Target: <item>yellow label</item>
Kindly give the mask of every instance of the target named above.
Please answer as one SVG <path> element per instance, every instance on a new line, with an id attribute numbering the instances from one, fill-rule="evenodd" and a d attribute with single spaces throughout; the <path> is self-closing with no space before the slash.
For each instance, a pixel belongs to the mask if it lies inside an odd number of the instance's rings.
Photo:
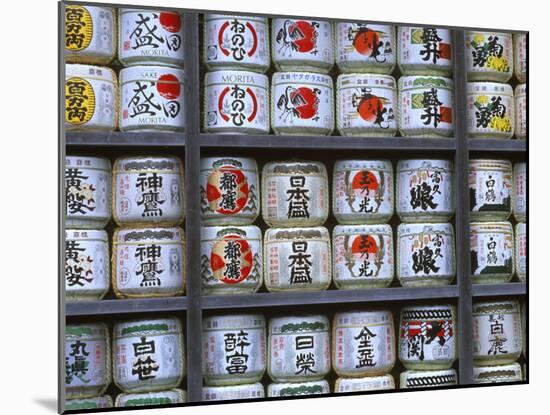
<path id="1" fill-rule="evenodd" d="M 93 22 L 90 12 L 85 8 L 81 6 L 71 5 L 66 5 L 65 22 L 65 36 L 66 42 L 65 46 L 67 51 L 80 51 L 87 48 L 91 42 L 93 34 Z"/>
<path id="2" fill-rule="evenodd" d="M 76 125 L 81 125 L 87 123 L 93 116 L 95 109 L 95 96 L 93 88 L 89 81 L 78 77 L 74 77 L 66 80 L 66 121 L 71 124 Z"/>

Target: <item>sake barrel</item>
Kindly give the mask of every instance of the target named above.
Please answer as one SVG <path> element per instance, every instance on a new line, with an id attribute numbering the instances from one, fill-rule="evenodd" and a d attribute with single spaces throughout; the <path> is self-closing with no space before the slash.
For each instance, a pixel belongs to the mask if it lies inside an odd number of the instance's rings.
<path id="1" fill-rule="evenodd" d="M 102 396 L 79 399 L 73 399 L 65 401 L 64 409 L 68 411 L 78 410 L 99 409 L 110 408 L 114 405 L 111 397 L 107 395 Z"/>
<path id="2" fill-rule="evenodd" d="M 201 227 L 201 278 L 203 295 L 213 295 L 255 293 L 263 283 L 263 259 L 261 230 L 255 226 L 212 226 L 210 227 Z"/>
<path id="3" fill-rule="evenodd" d="M 397 276 L 402 286 L 406 287 L 425 286 L 440 286 L 450 284 L 456 274 L 455 241 L 453 227 L 451 223 L 415 224 L 402 223 L 398 226 L 397 235 Z"/>
<path id="4" fill-rule="evenodd" d="M 82 6 L 68 3 L 65 7 L 65 62 L 78 62 L 100 64 L 107 64 L 112 61 L 116 54 L 116 20 L 115 11 L 113 8 L 90 6 Z"/>
<path id="5" fill-rule="evenodd" d="M 265 222 L 270 226 L 290 227 L 295 226 L 315 226 L 322 225 L 328 217 L 329 203 L 328 176 L 324 163 L 313 161 L 277 161 L 265 163 L 262 173 L 262 215 Z"/>
<path id="6" fill-rule="evenodd" d="M 513 35 L 513 41 L 514 49 L 513 53 L 514 59 L 514 73 L 519 82 L 523 83 L 527 82 L 527 33 L 518 33 Z"/>
<path id="7" fill-rule="evenodd" d="M 143 9 L 130 9 L 120 8 L 119 13 L 118 59 L 124 66 L 139 65 L 154 65 L 158 64 L 179 67 L 183 66 L 184 58 L 183 35 L 183 16 L 178 12 Z"/>
<path id="8" fill-rule="evenodd" d="M 323 73 L 328 73 L 334 64 L 334 52 L 332 23 L 327 21 L 284 18 L 271 18 L 271 38 L 272 42 L 271 49 L 273 62 L 278 71 L 307 71 Z"/>
<path id="9" fill-rule="evenodd" d="M 118 82 L 115 72 L 107 67 L 78 64 L 66 64 L 65 69 L 65 127 L 66 131 L 83 130 L 112 131 L 117 127 L 118 93 Z"/>
<path id="10" fill-rule="evenodd" d="M 503 283 L 510 281 L 514 273 L 514 265 L 513 261 L 514 251 L 514 241 L 512 225 L 508 222 L 472 222 L 470 225 L 470 241 L 471 269 L 472 283 L 484 284 Z"/>
<path id="11" fill-rule="evenodd" d="M 390 372 L 394 365 L 396 356 L 395 345 L 395 336 L 392 312 L 383 310 L 379 311 L 356 311 L 335 313 L 332 330 L 332 361 L 333 369 L 339 377 L 358 377 L 383 375 Z"/>
<path id="12" fill-rule="evenodd" d="M 470 216 L 471 220 L 478 221 L 502 221 L 508 219 L 512 211 L 512 165 L 509 160 L 471 159 L 469 163 L 469 176 Z"/>
<path id="13" fill-rule="evenodd" d="M 125 131 L 183 131 L 185 127 L 184 88 L 184 70 L 163 66 L 150 65 L 144 66 L 140 65 L 122 69 L 120 73 L 120 88 L 121 94 L 119 114 L 120 118 L 120 130 Z"/>
<path id="14" fill-rule="evenodd" d="M 264 276 L 266 289 L 271 292 L 284 291 L 314 291 L 325 290 L 329 287 L 331 280 L 331 259 L 330 236 L 328 230 L 323 227 L 303 227 L 299 228 L 270 228 L 266 231 L 264 241 Z"/>
<path id="15" fill-rule="evenodd" d="M 89 301 L 102 299 L 109 290 L 110 284 L 109 250 L 107 233 L 103 230 L 66 230 L 65 235 L 65 297 L 66 301 Z"/>
<path id="16" fill-rule="evenodd" d="M 266 75 L 248 71 L 224 70 L 206 73 L 204 85 L 203 118 L 203 131 L 214 133 L 232 133 L 265 134 L 269 133 L 270 127 L 269 92 L 269 82 Z"/>
<path id="17" fill-rule="evenodd" d="M 387 223 L 394 214 L 394 177 L 392 163 L 388 160 L 363 160 L 355 159 L 336 161 L 333 171 L 332 196 L 332 207 L 334 215 L 339 224 L 374 224 Z"/>
<path id="18" fill-rule="evenodd" d="M 458 356 L 458 344 L 456 338 L 457 334 L 456 315 L 455 306 L 447 304 L 442 305 L 410 306 L 402 308 L 401 312 L 399 342 L 399 359 L 407 370 L 429 370 L 450 369 Z"/>
<path id="19" fill-rule="evenodd" d="M 165 297 L 183 295 L 185 288 L 185 239 L 183 230 L 177 227 L 165 228 L 120 228 L 115 230 L 113 236 L 113 256 L 112 263 L 113 273 L 112 277 L 114 294 L 119 298 L 136 298 Z"/>
<path id="20" fill-rule="evenodd" d="M 333 82 L 331 76 L 309 72 L 277 72 L 272 75 L 271 98 L 271 125 L 275 134 L 294 135 L 330 135 L 334 128 L 334 105 Z"/>
<path id="21" fill-rule="evenodd" d="M 330 394 L 330 388 L 329 383 L 325 380 L 321 380 L 317 381 L 284 383 L 272 383 L 267 386 L 267 397 L 278 397 L 282 398 L 296 396 L 318 395 L 323 394 Z"/>
<path id="22" fill-rule="evenodd" d="M 525 222 L 527 219 L 527 189 L 528 185 L 527 180 L 527 167 L 526 162 L 519 162 L 514 164 L 513 192 L 512 195 L 512 208 L 515 219 L 519 222 Z"/>
<path id="23" fill-rule="evenodd" d="M 473 304 L 473 319 L 472 336 L 474 365 L 481 366 L 501 365 L 514 363 L 519 358 L 522 348 L 522 330 L 519 301 L 509 300 L 507 301 L 498 301 L 478 302 Z"/>
<path id="24" fill-rule="evenodd" d="M 390 225 L 336 225 L 333 231 L 333 279 L 337 288 L 342 289 L 384 288 L 390 285 L 394 276 L 394 261 L 392 229 Z"/>
<path id="25" fill-rule="evenodd" d="M 337 128 L 341 135 L 362 137 L 369 136 L 394 136 L 397 131 L 397 91 L 395 79 L 391 76 L 387 75 L 361 74 L 343 74 L 338 76 L 336 91 L 336 122 Z"/>
<path id="26" fill-rule="evenodd" d="M 362 23 L 344 22 L 335 22 L 335 60 L 341 73 L 350 73 L 359 72 L 391 74 L 394 69 L 396 61 L 396 48 L 395 27 L 388 25 L 382 25 Z"/>
<path id="27" fill-rule="evenodd" d="M 202 360 L 204 381 L 209 386 L 223 386 L 254 383 L 259 382 L 266 370 L 266 322 L 262 314 L 240 314 L 238 315 L 222 315 L 203 318 L 203 332 L 202 336 L 203 352 Z"/>
<path id="28" fill-rule="evenodd" d="M 526 84 L 518 84 L 514 90 L 515 110 L 515 137 L 518 139 L 527 139 L 527 103 L 528 105 L 527 96 L 527 88 Z"/>
<path id="29" fill-rule="evenodd" d="M 526 282 L 527 278 L 527 231 L 525 222 L 521 222 L 516 224 L 515 231 L 515 269 L 517 277 L 521 282 Z"/>
<path id="30" fill-rule="evenodd" d="M 514 109 L 515 105 L 512 87 L 510 85 L 496 82 L 467 82 L 467 105 L 466 112 L 468 136 L 471 138 L 488 138 L 511 139 L 514 133 L 515 113 Z"/>
<path id="31" fill-rule="evenodd" d="M 340 393 L 367 392 L 374 391 L 395 389 L 395 384 L 393 376 L 390 374 L 379 376 L 371 376 L 360 378 L 337 378 L 335 382 L 334 393 Z"/>
<path id="32" fill-rule="evenodd" d="M 170 317 L 142 320 L 135 320 L 116 323 L 113 329 L 113 360 L 114 382 L 118 388 L 127 393 L 162 391 L 177 387 L 185 375 L 185 352 L 182 327 L 179 319 Z"/>
<path id="33" fill-rule="evenodd" d="M 420 159 L 400 160 L 397 164 L 396 193 L 396 211 L 400 218 L 404 222 L 445 222 L 450 220 L 454 213 L 455 209 L 454 174 L 454 168 L 452 160 Z"/>
<path id="34" fill-rule="evenodd" d="M 452 57 L 452 30 L 433 27 L 416 27 L 398 26 L 397 30 L 398 46 L 398 65 L 402 74 L 407 75 L 429 75 L 450 76 L 452 73 L 452 66 L 453 62 Z"/>
<path id="35" fill-rule="evenodd" d="M 186 392 L 180 389 L 173 389 L 169 390 L 154 392 L 130 393 L 129 394 L 123 393 L 118 395 L 115 402 L 115 407 L 139 407 L 156 405 L 171 405 L 186 402 Z"/>
<path id="36" fill-rule="evenodd" d="M 65 330 L 65 395 L 67 399 L 78 399 L 95 397 L 103 394 L 106 390 L 111 381 L 111 351 L 109 335 L 109 331 L 106 325 L 102 323 L 91 323 L 93 324 L 66 325 Z"/>
<path id="37" fill-rule="evenodd" d="M 108 223 L 111 217 L 111 164 L 108 159 L 95 157 L 81 156 L 66 156 L 65 161 L 65 188 L 66 208 L 65 215 L 67 229 L 101 229 Z"/>
<path id="38" fill-rule="evenodd" d="M 265 73 L 270 65 L 269 34 L 268 18 L 258 16 L 240 16 L 217 14 L 205 14 L 203 26 L 203 62 L 208 70 L 224 70 L 228 69 L 235 70 L 243 69 L 261 73 Z"/>
<path id="39" fill-rule="evenodd" d="M 137 226 L 141 227 L 160 226 L 168 226 L 180 224 L 184 217 L 184 189 L 183 166 L 179 158 L 167 156 L 144 156 L 140 157 L 124 157 L 116 160 L 113 167 L 113 217 L 118 226 Z"/>
<path id="40" fill-rule="evenodd" d="M 469 81 L 483 81 L 506 82 L 511 78 L 513 69 L 513 52 L 512 35 L 508 33 L 473 31 L 466 31 L 466 48 L 465 53 L 466 57 L 467 77 Z"/>
<path id="41" fill-rule="evenodd" d="M 322 315 L 294 315 L 272 318 L 269 322 L 268 349 L 268 361 L 267 370 L 269 375 L 274 382 L 302 382 L 323 379 L 331 370 L 330 343 L 330 330 L 328 318 Z"/>
<path id="42" fill-rule="evenodd" d="M 201 180 L 200 188 L 201 204 L 201 220 L 203 225 L 250 225 L 255 221 L 260 211 L 260 186 L 257 162 L 253 158 L 229 157 L 215 157 L 201 158 L 200 176 Z"/>
<path id="43" fill-rule="evenodd" d="M 517 363 L 513 363 L 508 365 L 488 366 L 478 367 L 473 367 L 473 376 L 474 384 L 484 384 L 501 383 L 518 382 L 523 380 L 521 366 Z"/>
<path id="44" fill-rule="evenodd" d="M 259 381 L 258 383 L 226 386 L 203 386 L 202 391 L 202 401 L 224 401 L 246 399 L 257 399 L 264 398 L 265 396 L 264 386 Z"/>
<path id="45" fill-rule="evenodd" d="M 398 100 L 399 110 L 398 116 L 400 133 L 407 137 L 426 137 L 430 138 L 451 137 L 454 131 L 454 115 L 453 82 L 450 78 L 431 76 L 402 76 L 399 80 L 398 90 L 399 94 Z"/>
<path id="46" fill-rule="evenodd" d="M 447 370 L 435 370 L 421 371 L 409 370 L 405 371 L 400 374 L 400 389 L 424 388 L 447 387 L 457 385 L 457 372 L 453 369 L 449 369 Z"/>

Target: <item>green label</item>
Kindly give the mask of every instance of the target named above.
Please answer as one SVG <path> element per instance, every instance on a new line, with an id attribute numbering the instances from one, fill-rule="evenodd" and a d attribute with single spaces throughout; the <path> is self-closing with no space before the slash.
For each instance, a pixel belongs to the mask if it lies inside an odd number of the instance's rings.
<path id="1" fill-rule="evenodd" d="M 147 324 L 132 326 L 127 327 L 122 330 L 122 335 L 131 334 L 138 332 L 147 331 L 168 331 L 168 325 L 164 323 L 159 323 L 161 324 Z"/>

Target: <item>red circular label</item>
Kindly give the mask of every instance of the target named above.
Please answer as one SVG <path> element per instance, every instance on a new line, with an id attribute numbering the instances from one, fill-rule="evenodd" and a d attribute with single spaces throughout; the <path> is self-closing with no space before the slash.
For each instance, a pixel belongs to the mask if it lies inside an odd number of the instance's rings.
<path id="1" fill-rule="evenodd" d="M 380 42 L 379 38 L 378 33 L 370 29 L 366 28 L 361 28 L 355 36 L 353 41 L 353 45 L 357 51 L 361 54 L 366 55 L 370 55 Z"/>
<path id="2" fill-rule="evenodd" d="M 290 25 L 289 30 L 289 35 L 292 40 L 292 42 L 296 47 L 297 50 L 302 53 L 312 51 L 316 46 L 317 37 L 317 33 L 314 27 L 308 22 L 299 20 Z"/>
<path id="3" fill-rule="evenodd" d="M 178 98 L 180 96 L 181 90 L 180 84 L 178 79 L 175 75 L 171 74 L 162 74 L 157 81 L 157 90 L 162 97 L 169 100 L 173 100 Z"/>
<path id="4" fill-rule="evenodd" d="M 307 87 L 300 87 L 293 90 L 290 94 L 290 98 L 291 102 L 296 102 L 295 110 L 300 118 L 304 119 L 308 119 L 312 118 L 317 114 L 318 110 L 319 100 L 317 94 L 311 89 Z"/>
<path id="5" fill-rule="evenodd" d="M 211 268 L 215 278 L 227 284 L 235 284 L 243 281 L 249 276 L 252 268 L 253 260 L 253 252 L 248 242 L 239 235 L 231 234 L 223 236 L 222 240 L 218 241 L 213 245 L 210 258 Z"/>
<path id="6" fill-rule="evenodd" d="M 361 256 L 365 255 L 374 254 L 378 251 L 378 247 L 375 240 L 372 236 L 368 235 L 360 235 L 354 238 L 351 249 L 352 250 L 352 254 L 357 255 L 361 255 Z"/>
<path id="7" fill-rule="evenodd" d="M 378 115 L 382 111 L 383 107 L 383 103 L 381 99 L 374 95 L 370 94 L 365 94 L 361 99 L 357 108 L 357 111 L 363 120 L 371 122 L 375 121 Z"/>
<path id="8" fill-rule="evenodd" d="M 249 188 L 246 176 L 241 170 L 233 166 L 223 166 L 212 171 L 208 178 L 206 193 L 207 199 L 211 209 L 221 214 L 228 215 L 237 213 L 243 209 L 248 201 L 249 193 Z"/>
<path id="9" fill-rule="evenodd" d="M 368 170 L 363 170 L 356 173 L 353 178 L 352 183 L 352 189 L 357 190 L 364 191 L 362 190 L 374 191 L 378 190 L 379 184 L 377 179 L 374 173 Z"/>
<path id="10" fill-rule="evenodd" d="M 165 12 L 161 12 L 159 18 L 160 23 L 165 30 L 172 33 L 176 33 L 180 31 L 182 26 L 181 17 L 178 13 Z"/>

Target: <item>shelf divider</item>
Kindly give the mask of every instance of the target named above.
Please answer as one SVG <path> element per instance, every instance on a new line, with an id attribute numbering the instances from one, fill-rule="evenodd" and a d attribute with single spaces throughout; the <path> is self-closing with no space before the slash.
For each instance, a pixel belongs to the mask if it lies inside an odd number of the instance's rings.
<path id="1" fill-rule="evenodd" d="M 147 132 L 136 131 L 132 132 L 110 131 L 100 132 L 102 131 L 68 131 L 66 134 L 67 146 L 84 146 L 97 147 L 116 146 L 141 147 L 160 146 L 185 147 L 186 137 L 185 133 L 175 132 Z"/>
<path id="2" fill-rule="evenodd" d="M 527 291 L 526 282 L 507 282 L 509 283 L 495 284 L 472 284 L 473 297 L 494 296 L 505 296 L 526 295 Z"/>

